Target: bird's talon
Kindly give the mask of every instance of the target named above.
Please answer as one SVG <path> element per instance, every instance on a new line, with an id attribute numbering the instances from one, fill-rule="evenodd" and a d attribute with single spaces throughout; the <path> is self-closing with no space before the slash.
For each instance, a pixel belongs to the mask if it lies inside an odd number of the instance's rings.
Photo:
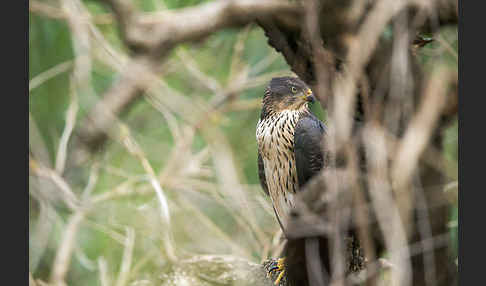
<path id="1" fill-rule="evenodd" d="M 277 279 L 274 281 L 274 285 L 278 285 L 284 276 L 285 270 L 284 264 L 285 260 L 285 258 L 281 258 L 277 260 L 277 265 L 268 270 L 267 274 L 267 278 L 271 276 L 269 275 L 275 271 L 281 272 L 278 275 Z"/>
<path id="2" fill-rule="evenodd" d="M 267 272 L 270 273 L 274 271 L 280 269 L 276 266 L 273 267 Z"/>
<path id="3" fill-rule="evenodd" d="M 283 276 L 284 276 L 285 270 L 282 270 L 282 271 L 277 278 L 274 283 L 274 285 L 278 285 Z"/>

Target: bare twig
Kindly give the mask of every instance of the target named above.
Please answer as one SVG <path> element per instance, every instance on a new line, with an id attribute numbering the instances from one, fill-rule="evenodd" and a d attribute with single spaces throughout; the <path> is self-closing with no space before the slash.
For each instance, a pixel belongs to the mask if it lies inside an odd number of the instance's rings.
<path id="1" fill-rule="evenodd" d="M 106 259 L 103 258 L 105 257 L 99 257 L 98 260 L 98 264 L 100 279 L 101 286 L 107 286 L 111 285 L 110 283 L 109 276 L 107 268 L 107 264 Z"/>
<path id="2" fill-rule="evenodd" d="M 97 204 L 111 200 L 124 197 L 136 195 L 143 195 L 154 194 L 148 189 L 141 190 L 136 188 L 132 185 L 137 181 L 141 181 L 141 179 L 130 179 L 127 180 L 110 191 L 97 195 L 96 195 L 91 198 L 91 202 L 94 204 Z M 145 176 L 143 180 L 147 180 Z"/>
<path id="3" fill-rule="evenodd" d="M 400 191 L 410 182 L 411 176 L 418 161 L 422 153 L 425 149 L 440 115 L 446 99 L 444 95 L 447 87 L 444 83 L 451 76 L 447 69 L 439 67 L 434 72 L 424 93 L 424 99 L 416 115 L 412 120 L 407 130 L 403 139 L 400 143 L 395 162 L 393 166 L 392 174 L 394 186 Z"/>
<path id="4" fill-rule="evenodd" d="M 222 90 L 222 88 L 218 81 L 211 77 L 205 74 L 199 69 L 197 64 L 193 58 L 182 48 L 176 49 L 176 54 L 186 68 L 190 73 L 193 76 L 206 88 L 210 90 L 215 93 L 216 93 Z"/>
<path id="5" fill-rule="evenodd" d="M 118 286 L 123 286 L 127 284 L 131 266 L 132 262 L 133 252 L 135 237 L 135 233 L 133 229 L 128 227 L 127 226 L 126 231 L 125 246 L 121 265 L 117 280 L 115 285 Z"/>
<path id="6" fill-rule="evenodd" d="M 78 100 L 77 93 L 75 89 L 73 80 L 72 78 L 70 87 L 71 91 L 70 92 L 71 101 L 66 114 L 65 127 L 62 134 L 59 144 L 58 151 L 57 150 L 55 169 L 58 174 L 63 174 L 67 156 L 67 149 L 69 140 L 73 131 L 76 120 L 77 113 L 79 108 L 78 104 Z"/>
<path id="7" fill-rule="evenodd" d="M 29 3 L 29 12 L 41 15 L 48 18 L 57 19 L 67 19 L 69 16 L 63 10 L 48 4 L 46 4 L 40 1 L 32 0 Z M 113 23 L 113 18 L 111 14 L 99 14 L 97 15 L 91 16 L 96 24 L 109 24 Z"/>
<path id="8" fill-rule="evenodd" d="M 29 270 L 35 272 L 47 247 L 52 229 L 53 229 L 54 225 L 53 221 L 55 212 L 54 208 L 47 202 L 43 199 L 39 198 L 38 200 L 39 208 L 40 208 L 38 218 L 35 227 L 29 236 Z"/>
<path id="9" fill-rule="evenodd" d="M 40 73 L 32 78 L 29 82 L 29 93 L 44 83 L 62 73 L 66 72 L 73 67 L 73 62 L 70 60 L 59 64 L 45 71 Z"/>
<path id="10" fill-rule="evenodd" d="M 455 58 L 456 62 L 458 62 L 458 54 L 453 48 L 450 43 L 446 41 L 443 36 L 439 34 L 436 38 L 437 41 L 445 48 L 447 52 Z"/>
<path id="11" fill-rule="evenodd" d="M 240 245 L 231 239 L 231 237 L 222 230 L 210 219 L 203 213 L 195 207 L 186 199 L 181 196 L 176 199 L 178 205 L 186 211 L 193 213 L 195 218 L 205 226 L 213 233 L 219 237 L 219 239 L 231 247 L 231 248 L 234 253 L 247 258 L 250 259 L 251 255 L 248 250 L 244 248 Z"/>
<path id="12" fill-rule="evenodd" d="M 120 139 L 128 151 L 138 159 L 149 176 L 149 180 L 156 193 L 158 200 L 160 204 L 161 216 L 162 220 L 165 230 L 164 235 L 165 235 L 164 239 L 165 249 L 167 253 L 169 261 L 174 261 L 178 258 L 176 258 L 174 241 L 172 237 L 171 223 L 170 216 L 169 208 L 166 196 L 152 167 L 141 149 L 131 136 L 129 129 L 125 126 L 120 124 L 121 133 L 121 137 Z"/>
<path id="13" fill-rule="evenodd" d="M 356 85 L 363 69 L 375 49 L 382 31 L 391 18 L 403 9 L 409 2 L 405 0 L 393 1 L 380 0 L 375 3 L 373 8 L 362 25 L 357 35 L 349 38 L 349 51 L 346 61 L 349 65 L 346 69 L 342 76 L 338 75 L 333 82 L 333 94 L 340 95 L 335 97 L 334 106 L 332 107 L 333 119 L 336 124 L 336 138 L 339 143 L 344 142 L 350 137 L 352 123 L 351 116 L 355 101 L 355 95 Z"/>
<path id="14" fill-rule="evenodd" d="M 67 224 L 65 231 L 55 258 L 51 274 L 51 282 L 55 285 L 66 285 L 64 279 L 67 272 L 69 268 L 71 257 L 73 251 L 77 233 L 80 225 L 84 217 L 84 211 L 80 210 L 73 214 L 70 218 Z"/>
<path id="15" fill-rule="evenodd" d="M 367 150 L 368 167 L 370 176 L 369 179 L 369 188 L 374 212 L 377 216 L 380 229 L 384 234 L 385 244 L 390 255 L 390 262 L 398 267 L 391 271 L 393 285 L 409 285 L 411 282 L 411 264 L 409 258 L 406 229 L 401 220 L 399 210 L 397 203 L 392 197 L 392 191 L 391 186 L 388 180 L 387 153 L 386 143 L 382 128 L 370 122 L 363 135 L 363 139 Z"/>
<path id="16" fill-rule="evenodd" d="M 32 170 L 34 174 L 40 177 L 46 178 L 52 181 L 61 191 L 61 196 L 63 200 L 66 204 L 69 207 L 73 210 L 77 209 L 79 204 L 78 200 L 68 183 L 56 172 L 53 170 L 43 166 L 32 158 L 29 158 L 29 164 L 30 170 Z"/>

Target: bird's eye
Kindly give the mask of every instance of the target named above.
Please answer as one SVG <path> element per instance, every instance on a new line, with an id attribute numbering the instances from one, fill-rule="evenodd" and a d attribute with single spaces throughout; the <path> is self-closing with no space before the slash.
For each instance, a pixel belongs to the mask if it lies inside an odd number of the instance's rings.
<path id="1" fill-rule="evenodd" d="M 293 86 L 291 88 L 292 93 L 295 93 L 293 94 L 297 93 L 297 88 Z"/>

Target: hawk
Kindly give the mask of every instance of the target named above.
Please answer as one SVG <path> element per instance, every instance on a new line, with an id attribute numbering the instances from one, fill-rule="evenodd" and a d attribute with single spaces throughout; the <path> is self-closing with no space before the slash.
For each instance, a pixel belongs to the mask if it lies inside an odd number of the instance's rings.
<path id="1" fill-rule="evenodd" d="M 324 167 L 324 155 L 321 149 L 321 141 L 326 132 L 326 127 L 310 110 L 308 105 L 315 101 L 312 91 L 303 81 L 295 77 L 278 77 L 271 80 L 264 93 L 261 115 L 256 128 L 256 137 L 258 145 L 258 168 L 260 183 L 265 193 L 271 197 L 272 203 L 278 221 L 285 234 L 285 223 L 293 205 L 293 197 L 299 189 L 303 186 L 317 173 Z"/>

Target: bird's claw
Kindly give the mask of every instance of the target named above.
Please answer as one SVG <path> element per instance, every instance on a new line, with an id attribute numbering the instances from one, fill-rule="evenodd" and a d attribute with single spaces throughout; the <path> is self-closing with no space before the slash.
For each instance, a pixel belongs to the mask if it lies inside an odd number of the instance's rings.
<path id="1" fill-rule="evenodd" d="M 285 262 L 285 258 L 280 258 L 277 260 L 277 264 L 268 270 L 267 276 L 270 276 L 271 273 L 275 271 L 280 272 L 277 278 L 274 282 L 274 285 L 278 285 L 284 276 L 285 271 L 285 267 L 284 262 Z"/>

